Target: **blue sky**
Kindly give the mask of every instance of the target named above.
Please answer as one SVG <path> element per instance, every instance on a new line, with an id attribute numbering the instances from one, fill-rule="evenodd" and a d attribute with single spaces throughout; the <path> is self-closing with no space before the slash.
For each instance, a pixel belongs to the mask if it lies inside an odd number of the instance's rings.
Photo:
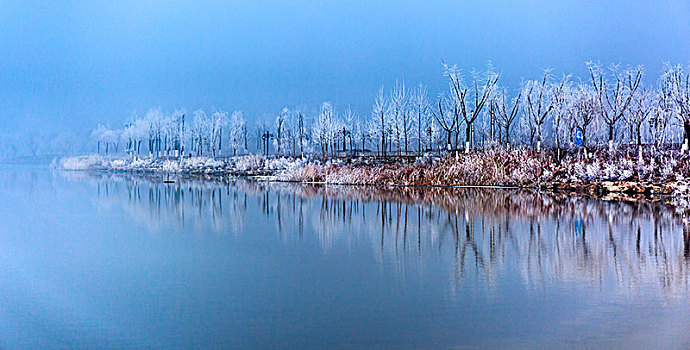
<path id="1" fill-rule="evenodd" d="M 554 68 L 556 73 L 585 74 L 585 62 L 589 60 L 646 65 L 649 83 L 656 79 L 664 60 L 686 64 L 690 62 L 690 2 L 686 1 L 250 1 L 155 1 L 149 0 L 100 2 L 0 0 L 0 109 L 0 131 L 40 126 L 90 129 L 101 122 L 117 127 L 134 113 L 159 106 L 170 112 L 178 107 L 233 110 L 241 109 L 249 119 L 272 117 L 286 105 L 315 111 L 322 101 L 332 101 L 339 110 L 349 106 L 367 117 L 378 85 L 391 85 L 398 79 L 412 85 L 423 81 L 432 95 L 445 87 L 440 60 L 460 65 L 464 70 L 482 69 L 490 60 L 502 74 L 500 83 L 515 90 L 522 79 L 539 77 L 542 68 Z"/>

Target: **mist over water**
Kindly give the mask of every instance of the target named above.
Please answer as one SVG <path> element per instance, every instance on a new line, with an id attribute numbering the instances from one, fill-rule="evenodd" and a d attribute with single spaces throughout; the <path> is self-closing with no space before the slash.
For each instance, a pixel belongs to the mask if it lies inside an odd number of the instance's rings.
<path id="1" fill-rule="evenodd" d="M 521 191 L 413 189 L 377 190 L 351 187 L 232 182 L 176 178 L 173 184 L 162 183 L 164 178 L 49 171 L 43 167 L 0 167 L 0 241 L 0 279 L 4 281 L 0 293 L 0 339 L 5 347 L 121 346 L 266 348 L 381 347 L 410 348 L 449 347 L 565 347 L 682 348 L 688 346 L 690 234 L 681 213 L 656 202 L 624 203 L 541 195 Z"/>

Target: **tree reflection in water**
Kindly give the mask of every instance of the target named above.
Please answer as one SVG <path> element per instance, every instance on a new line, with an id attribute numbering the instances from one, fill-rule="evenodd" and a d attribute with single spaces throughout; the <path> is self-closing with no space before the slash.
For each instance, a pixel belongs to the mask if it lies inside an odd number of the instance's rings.
<path id="1" fill-rule="evenodd" d="M 663 204 L 649 201 L 633 202 L 605 201 L 561 195 L 547 195 L 517 190 L 475 189 L 407 188 L 384 189 L 238 181 L 178 179 L 172 184 L 164 184 L 161 179 L 113 175 L 88 175 L 88 181 L 94 182 L 101 198 L 108 201 L 117 198 L 132 216 L 152 230 L 168 225 L 182 225 L 200 234 L 255 234 L 257 215 L 273 225 L 281 241 L 286 242 L 315 239 L 323 252 L 365 243 L 380 262 L 391 262 L 403 269 L 411 260 L 419 264 L 430 258 L 450 259 L 454 290 L 469 278 L 482 280 L 490 286 L 496 283 L 500 274 L 507 269 L 516 269 L 526 285 L 534 289 L 551 282 L 584 282 L 601 286 L 611 282 L 622 290 L 634 292 L 640 285 L 655 285 L 666 295 L 688 291 L 688 269 L 690 258 L 690 232 L 682 214 Z M 84 176 L 67 173 L 67 177 Z"/>

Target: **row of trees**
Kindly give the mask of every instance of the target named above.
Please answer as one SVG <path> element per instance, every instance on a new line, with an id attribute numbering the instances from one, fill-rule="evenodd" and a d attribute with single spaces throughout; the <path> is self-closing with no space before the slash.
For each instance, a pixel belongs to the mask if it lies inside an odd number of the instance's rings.
<path id="1" fill-rule="evenodd" d="M 124 145 L 126 154 L 141 156 L 142 152 L 142 144 L 146 145 L 143 151 L 148 152 L 149 156 L 180 156 L 186 153 L 198 156 L 209 155 L 214 157 L 222 153 L 224 141 L 233 155 L 245 153 L 247 149 L 247 127 L 242 112 L 237 111 L 228 117 L 228 113 L 219 110 L 209 114 L 202 110 L 194 111 L 190 118 L 185 110 L 178 110 L 168 115 L 164 114 L 160 108 L 151 109 L 142 117 L 135 117 L 132 122 L 128 123 L 121 129 L 113 129 L 100 125 L 91 133 L 91 138 L 96 142 L 98 153 L 118 152 L 120 144 Z"/>
<path id="2" fill-rule="evenodd" d="M 658 146 L 683 140 L 686 150 L 690 131 L 690 76 L 683 66 L 666 64 L 662 74 L 654 85 L 644 85 L 644 67 L 613 65 L 606 67 L 588 62 L 588 78 L 576 80 L 569 75 L 558 77 L 546 69 L 540 79 L 523 81 L 520 87 L 512 93 L 500 83 L 500 76 L 491 65 L 483 72 L 471 72 L 467 76 L 455 65 L 443 65 L 448 88 L 431 101 L 423 84 L 410 89 L 403 83 L 396 83 L 391 90 L 380 88 L 375 97 L 371 113 L 368 117 L 359 116 L 349 108 L 340 113 L 329 102 L 323 103 L 317 115 L 309 118 L 301 111 L 284 108 L 273 121 L 258 121 L 253 135 L 248 135 L 246 122 L 241 112 L 227 113 L 219 110 L 209 114 L 201 110 L 193 112 L 190 119 L 183 109 L 166 116 L 159 108 L 150 110 L 142 117 L 136 118 L 119 131 L 100 126 L 91 133 L 100 153 L 118 152 L 121 143 L 129 154 L 142 155 L 142 143 L 150 156 L 173 156 L 186 154 L 218 156 L 225 150 L 234 155 L 249 152 L 249 138 L 254 137 L 256 152 L 300 156 L 310 152 L 326 156 L 347 152 L 375 152 L 381 155 L 408 155 L 441 150 L 462 150 L 467 152 L 474 148 L 524 145 L 539 150 L 545 147 L 560 149 L 578 146 L 588 147 L 606 145 L 610 148 L 622 143 L 638 145 L 650 143 Z"/>

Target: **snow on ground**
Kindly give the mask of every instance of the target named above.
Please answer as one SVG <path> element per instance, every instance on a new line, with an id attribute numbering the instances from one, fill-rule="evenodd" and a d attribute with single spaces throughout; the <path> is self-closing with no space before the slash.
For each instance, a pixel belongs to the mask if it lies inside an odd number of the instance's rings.
<path id="1" fill-rule="evenodd" d="M 292 171 L 305 165 L 308 160 L 301 158 L 289 158 L 285 157 L 267 158 L 257 155 L 246 155 L 226 158 L 200 157 L 183 158 L 165 157 L 159 158 L 147 157 L 143 158 L 135 157 L 106 157 L 99 155 L 86 155 L 82 156 L 65 157 L 53 163 L 52 167 L 64 170 L 75 171 L 106 171 L 184 173 L 240 173 Z"/>
<path id="2" fill-rule="evenodd" d="M 413 162 L 393 157 L 384 159 L 371 157 L 320 160 L 315 158 L 269 157 L 258 155 L 246 155 L 220 158 L 206 157 L 177 158 L 173 157 L 152 158 L 122 157 L 105 157 L 97 155 L 66 157 L 52 165 L 57 168 L 76 171 L 99 171 L 231 175 L 239 176 L 250 175 L 260 180 L 328 183 L 335 184 L 386 186 L 410 185 L 453 186 L 507 186 L 561 188 L 569 190 L 595 191 L 671 193 L 686 197 L 690 191 L 685 186 L 690 175 L 690 156 L 671 152 L 658 152 L 642 155 L 635 152 L 611 152 L 603 151 L 584 154 L 572 152 L 557 160 L 553 153 L 545 152 L 537 153 L 522 149 L 491 149 L 484 151 L 438 157 L 421 157 Z"/>

